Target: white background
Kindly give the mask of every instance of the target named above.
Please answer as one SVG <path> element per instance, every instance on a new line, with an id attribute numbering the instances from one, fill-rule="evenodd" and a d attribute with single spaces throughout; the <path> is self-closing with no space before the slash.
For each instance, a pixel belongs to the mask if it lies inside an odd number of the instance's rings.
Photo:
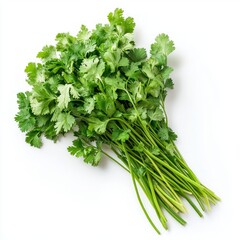
<path id="1" fill-rule="evenodd" d="M 130 1 L 90 1 L 63 1 L 39 0 L 25 1 L 1 0 L 0 5 L 0 148 L 0 240 L 61 240 L 65 239 L 108 240 L 136 239 L 140 240 L 153 239 L 176 239 L 180 240 L 217 239 L 226 239 L 230 236 L 239 237 L 238 217 L 239 209 L 239 149 L 240 59 L 240 27 L 240 4 L 236 1 Z M 31 147 L 24 142 L 24 137 L 13 120 L 17 110 L 16 93 L 28 89 L 25 79 L 24 69 L 28 62 L 35 60 L 35 56 L 44 45 L 54 43 L 55 35 L 59 32 L 77 33 L 82 23 L 92 28 L 99 22 L 105 23 L 107 14 L 117 7 L 122 7 L 125 11 L 125 15 L 134 17 L 136 24 L 136 40 L 137 46 L 149 48 L 156 35 L 163 32 L 168 34 L 175 41 L 176 50 L 170 57 L 169 64 L 174 67 L 173 78 L 175 82 L 175 89 L 168 95 L 167 108 L 172 128 L 178 133 L 179 138 L 177 144 L 191 167 L 205 184 L 212 189 L 222 198 L 222 202 L 215 207 L 201 219 L 191 209 L 185 217 L 189 224 L 184 228 L 169 218 L 170 231 L 166 232 L 161 228 L 162 236 L 158 236 L 148 223 L 139 206 L 129 175 L 108 159 L 104 159 L 99 167 L 94 168 L 85 164 L 81 160 L 69 155 L 66 148 L 71 142 L 72 137 L 68 135 L 56 144 L 44 139 L 44 146 L 40 150 Z M 154 220 L 154 214 L 148 205 Z"/>

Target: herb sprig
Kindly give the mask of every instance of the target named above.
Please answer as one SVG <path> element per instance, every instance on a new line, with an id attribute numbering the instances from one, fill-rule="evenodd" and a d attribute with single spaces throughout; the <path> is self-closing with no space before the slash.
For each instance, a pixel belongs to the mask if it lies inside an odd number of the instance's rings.
<path id="1" fill-rule="evenodd" d="M 138 188 L 141 187 L 155 211 L 164 228 L 168 229 L 164 209 L 182 225 L 186 223 L 181 214 L 187 211 L 182 199 L 186 199 L 201 218 L 202 212 L 209 208 L 211 204 L 215 204 L 219 199 L 214 193 L 202 184 L 188 166 L 174 143 L 177 137 L 173 130 L 169 127 L 165 107 L 165 100 L 168 90 L 173 88 L 173 82 L 170 75 L 173 70 L 167 63 L 167 57 L 175 49 L 174 44 L 167 35 L 161 34 L 156 37 L 155 41 L 151 46 L 149 58 L 144 48 L 136 48 L 133 33 L 135 25 L 133 18 L 124 18 L 122 9 L 117 9 L 108 15 L 109 24 L 97 24 L 95 29 L 89 31 L 83 24 L 77 36 L 73 36 L 68 33 L 59 33 L 56 37 L 56 46 L 45 46 L 36 56 L 41 60 L 36 63 L 32 62 L 28 64 L 25 70 L 27 74 L 27 81 L 33 90 L 17 94 L 19 110 L 15 118 L 21 130 L 26 133 L 26 142 L 32 146 L 40 148 L 42 144 L 41 136 L 43 136 L 56 142 L 60 136 L 68 132 L 73 132 L 76 138 L 68 149 L 71 154 L 83 158 L 86 163 L 97 166 L 104 154 L 117 163 L 131 174 L 138 200 L 146 216 L 153 227 L 159 233 L 158 229 L 151 220 L 141 200 Z M 103 145 L 109 145 L 118 158 L 114 158 L 104 151 Z M 198 206 L 191 199 L 196 198 Z"/>

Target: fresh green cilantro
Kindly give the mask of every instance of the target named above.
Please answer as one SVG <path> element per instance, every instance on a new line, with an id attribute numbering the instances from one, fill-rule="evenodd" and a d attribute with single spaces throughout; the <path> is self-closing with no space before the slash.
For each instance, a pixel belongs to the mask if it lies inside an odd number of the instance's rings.
<path id="1" fill-rule="evenodd" d="M 151 46 L 149 57 L 145 48 L 136 47 L 134 36 L 135 21 L 130 17 L 124 18 L 122 9 L 117 8 L 114 12 L 108 14 L 108 24 L 97 24 L 95 29 L 90 30 L 83 24 L 76 37 L 68 33 L 57 33 L 55 45 L 45 45 L 37 55 L 38 62 L 31 62 L 24 68 L 27 76 L 26 80 L 32 90 L 17 94 L 17 101 L 19 110 L 15 118 L 21 131 L 26 133 L 26 142 L 39 149 L 42 145 L 42 136 L 56 142 L 61 135 L 72 131 L 75 139 L 67 151 L 74 156 L 83 158 L 84 162 L 96 166 L 100 163 L 103 155 L 105 155 L 116 162 L 131 174 L 139 202 L 151 225 L 159 234 L 159 231 L 150 218 L 142 202 L 138 188 L 141 187 L 164 228 L 167 229 L 166 211 L 182 225 L 186 223 L 182 218 L 182 213 L 186 212 L 184 197 L 201 217 L 202 213 L 189 197 L 195 198 L 202 210 L 209 209 L 211 204 L 215 204 L 219 199 L 213 192 L 200 183 L 181 155 L 174 142 L 178 137 L 169 126 L 165 106 L 165 100 L 169 89 L 173 89 L 174 84 L 171 78 L 172 69 L 167 63 L 168 56 L 175 49 L 173 41 L 165 34 L 158 35 Z M 113 150 L 118 160 L 108 154 L 105 149 L 106 145 Z"/>
<path id="2" fill-rule="evenodd" d="M 60 94 L 57 99 L 58 103 L 57 107 L 58 106 L 60 110 L 64 110 L 63 109 L 68 107 L 68 103 L 72 100 L 70 98 L 70 94 L 75 99 L 77 99 L 79 96 L 79 94 L 77 90 L 71 84 L 67 84 L 63 85 L 59 84 L 58 89 L 60 93 Z"/>
<path id="3" fill-rule="evenodd" d="M 75 122 L 75 118 L 71 115 L 70 116 L 70 112 L 63 112 L 59 114 L 56 122 L 55 125 L 56 132 L 57 134 L 63 131 L 63 132 L 67 132 L 72 129 L 73 126 Z"/>
<path id="4" fill-rule="evenodd" d="M 37 130 L 33 130 L 29 132 L 26 135 L 26 142 L 30 144 L 30 145 L 38 148 L 42 146 L 42 142 L 40 136 L 41 136 L 41 132 Z"/>

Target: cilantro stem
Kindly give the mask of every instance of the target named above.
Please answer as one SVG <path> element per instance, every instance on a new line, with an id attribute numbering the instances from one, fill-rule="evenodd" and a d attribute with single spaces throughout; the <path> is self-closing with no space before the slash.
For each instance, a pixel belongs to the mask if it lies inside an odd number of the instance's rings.
<path id="1" fill-rule="evenodd" d="M 125 146 L 123 143 L 122 147 L 123 145 L 123 150 L 125 153 L 125 155 L 127 159 L 129 167 L 130 173 L 131 174 L 134 187 L 137 197 L 138 200 L 144 213 L 147 218 L 149 222 L 158 234 L 160 234 L 160 232 L 153 222 L 152 221 L 147 212 L 143 204 L 140 196 L 138 190 L 135 179 L 133 173 L 131 165 L 131 161 L 127 152 L 125 148 Z"/>

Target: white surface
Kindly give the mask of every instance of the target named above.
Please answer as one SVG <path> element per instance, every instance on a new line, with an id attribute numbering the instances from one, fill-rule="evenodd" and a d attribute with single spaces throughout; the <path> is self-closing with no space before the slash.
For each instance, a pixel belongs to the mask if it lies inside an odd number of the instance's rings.
<path id="1" fill-rule="evenodd" d="M 25 1 L 1 0 L 0 5 L 0 125 L 0 240 L 63 240 L 67 239 L 108 240 L 136 239 L 140 240 L 153 239 L 176 239 L 180 240 L 217 239 L 226 239 L 230 236 L 239 236 L 237 215 L 239 211 L 239 157 L 238 153 L 239 131 L 239 95 L 240 84 L 239 73 L 240 37 L 239 28 L 240 16 L 239 12 L 240 4 L 236 1 L 149 1 L 73 1 L 69 0 L 63 1 Z M 40 150 L 31 147 L 24 142 L 24 135 L 19 130 L 13 118 L 17 110 L 16 92 L 25 91 L 28 87 L 25 81 L 24 69 L 27 63 L 34 60 L 36 53 L 46 44 L 52 43 L 57 33 L 69 31 L 73 34 L 77 32 L 81 24 L 85 24 L 91 28 L 97 23 L 106 21 L 106 15 L 116 7 L 122 7 L 125 11 L 125 15 L 134 17 L 136 24 L 136 45 L 148 48 L 158 33 L 168 33 L 175 43 L 176 50 L 172 55 L 169 62 L 175 69 L 173 76 L 176 89 L 169 94 L 167 109 L 172 127 L 179 135 L 178 145 L 189 164 L 204 183 L 220 195 L 223 201 L 202 219 L 191 211 L 186 217 L 188 225 L 183 227 L 169 219 L 170 231 L 162 231 L 162 236 L 158 236 L 148 223 L 138 204 L 129 175 L 109 160 L 104 160 L 102 164 L 96 168 L 86 165 L 82 161 L 69 155 L 66 149 L 72 139 L 71 135 L 63 138 L 56 144 L 44 140 L 44 147 Z"/>

